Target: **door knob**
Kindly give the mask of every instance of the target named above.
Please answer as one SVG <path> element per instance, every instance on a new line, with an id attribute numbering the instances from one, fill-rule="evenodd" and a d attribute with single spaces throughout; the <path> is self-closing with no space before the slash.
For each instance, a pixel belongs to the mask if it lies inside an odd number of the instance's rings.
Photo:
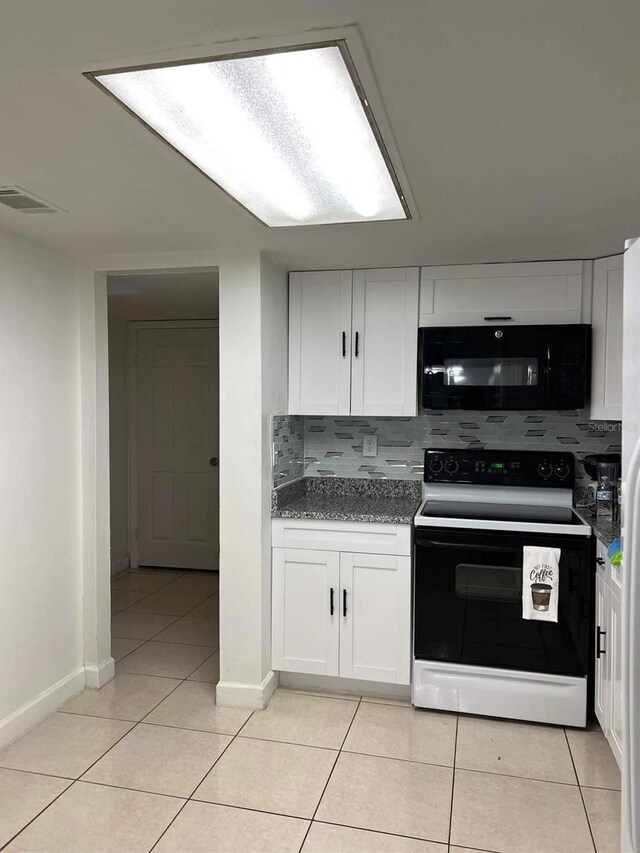
<path id="1" fill-rule="evenodd" d="M 210 458 L 209 463 L 212 467 L 217 467 L 219 463 L 219 458 L 214 456 Z"/>

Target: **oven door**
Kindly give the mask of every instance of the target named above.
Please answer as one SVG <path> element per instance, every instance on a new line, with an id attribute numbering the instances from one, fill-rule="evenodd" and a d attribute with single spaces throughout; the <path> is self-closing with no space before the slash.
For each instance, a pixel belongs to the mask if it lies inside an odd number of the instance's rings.
<path id="1" fill-rule="evenodd" d="M 495 531 L 458 531 L 431 528 L 416 531 L 414 594 L 414 657 L 419 659 L 583 677 L 589 670 L 591 591 L 591 539 L 586 537 L 515 534 Z M 524 545 L 537 545 L 561 548 L 558 623 L 522 619 L 522 570 Z"/>
<path id="2" fill-rule="evenodd" d="M 421 328 L 421 348 L 422 403 L 424 409 L 445 409 L 450 408 L 488 410 L 517 409 L 535 410 L 580 408 L 584 405 L 587 383 L 587 366 L 589 362 L 589 326 L 576 325 L 491 327 Z"/>

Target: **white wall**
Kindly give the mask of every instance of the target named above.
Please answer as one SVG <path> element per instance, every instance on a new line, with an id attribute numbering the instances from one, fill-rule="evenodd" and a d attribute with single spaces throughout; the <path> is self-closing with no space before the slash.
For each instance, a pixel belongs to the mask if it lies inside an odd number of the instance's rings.
<path id="1" fill-rule="evenodd" d="M 275 683 L 270 664 L 270 588 L 271 582 L 270 537 L 270 414 L 284 411 L 286 403 L 287 278 L 285 273 L 257 254 L 220 265 L 221 459 L 233 460 L 232 464 L 221 464 L 221 597 L 220 631 L 221 651 L 221 678 L 217 693 L 218 703 L 262 707 Z"/>
<path id="2" fill-rule="evenodd" d="M 261 281 L 261 336 L 262 394 L 262 543 L 262 620 L 267 629 L 263 635 L 263 672 L 271 670 L 271 500 L 273 474 L 272 469 L 272 435 L 271 416 L 287 412 L 288 330 L 288 275 L 262 254 L 260 267 Z"/>
<path id="3" fill-rule="evenodd" d="M 0 744 L 16 736 L 48 710 L 47 701 L 33 703 L 48 692 L 53 707 L 84 684 L 82 636 L 80 445 L 80 376 L 77 304 L 73 272 L 64 259 L 22 238 L 0 234 Z"/>
<path id="4" fill-rule="evenodd" d="M 128 324 L 125 320 L 109 318 L 108 340 L 109 352 L 109 435 L 110 457 L 110 540 L 111 566 L 112 574 L 129 567 L 129 491 L 127 369 L 128 335 Z"/>

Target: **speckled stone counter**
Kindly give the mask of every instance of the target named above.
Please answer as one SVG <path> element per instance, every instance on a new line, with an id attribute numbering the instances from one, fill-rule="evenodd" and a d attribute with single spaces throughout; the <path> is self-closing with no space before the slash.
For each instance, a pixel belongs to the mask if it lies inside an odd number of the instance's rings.
<path id="1" fill-rule="evenodd" d="M 305 477 L 275 489 L 272 493 L 272 517 L 402 524 L 411 524 L 421 501 L 421 481 L 353 478 L 333 478 Z"/>
<path id="2" fill-rule="evenodd" d="M 609 519 L 605 519 L 597 516 L 591 507 L 574 507 L 577 514 L 587 523 L 591 526 L 596 536 L 607 548 L 614 539 L 620 537 L 620 523 L 619 518 Z"/>

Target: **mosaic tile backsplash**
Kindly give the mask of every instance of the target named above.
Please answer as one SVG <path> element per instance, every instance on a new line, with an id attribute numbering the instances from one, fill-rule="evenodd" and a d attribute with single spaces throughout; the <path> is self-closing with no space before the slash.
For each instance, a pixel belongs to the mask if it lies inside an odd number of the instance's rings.
<path id="1" fill-rule="evenodd" d="M 304 475 L 304 418 L 300 416 L 274 416 L 272 420 L 273 442 L 273 483 L 274 487 L 296 480 Z"/>
<path id="2" fill-rule="evenodd" d="M 431 447 L 506 449 L 571 450 L 577 455 L 577 486 L 584 486 L 589 481 L 579 460 L 586 454 L 601 452 L 620 452 L 620 422 L 590 421 L 585 410 L 569 411 L 516 412 L 494 413 L 483 411 L 454 411 L 436 412 L 416 417 L 332 417 L 292 416 L 274 419 L 274 440 L 277 448 L 283 447 L 274 470 L 274 486 L 296 478 L 291 473 L 301 471 L 301 457 L 294 458 L 296 453 L 304 453 L 304 472 L 306 476 L 335 477 L 403 478 L 422 479 L 424 449 Z M 378 435 L 378 455 L 372 458 L 362 457 L 362 439 L 366 433 Z M 280 434 L 275 437 L 276 427 Z"/>

